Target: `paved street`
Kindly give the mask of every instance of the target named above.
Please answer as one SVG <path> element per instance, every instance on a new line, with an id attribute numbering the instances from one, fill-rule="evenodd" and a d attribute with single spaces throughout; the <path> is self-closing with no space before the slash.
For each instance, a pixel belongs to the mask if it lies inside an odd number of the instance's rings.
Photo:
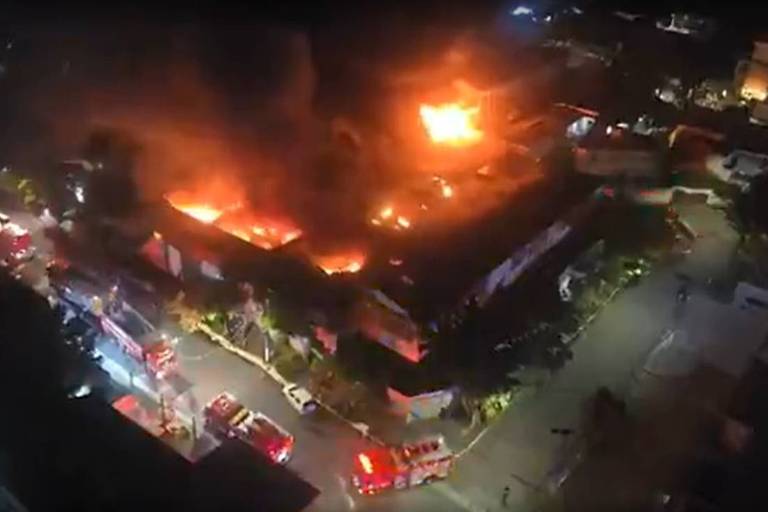
<path id="1" fill-rule="evenodd" d="M 439 510 L 449 512 L 462 510 L 460 498 L 444 485 L 419 488 L 405 492 L 394 492 L 372 497 L 360 496 L 349 484 L 351 465 L 354 455 L 366 447 L 367 443 L 354 429 L 323 410 L 307 417 L 301 417 L 285 400 L 278 385 L 261 370 L 200 336 L 183 336 L 177 347 L 181 375 L 192 383 L 192 388 L 181 396 L 177 404 L 183 413 L 197 414 L 198 425 L 202 425 L 200 410 L 213 396 L 224 390 L 232 392 L 250 409 L 262 411 L 294 435 L 296 439 L 296 448 L 287 466 L 322 491 L 309 510 L 326 511 L 360 510 L 367 511 L 402 510 Z M 49 254 L 53 246 L 44 236 L 39 219 L 30 214 L 5 207 L 4 211 L 31 233 L 39 255 Z M 28 279 L 31 285 L 39 283 L 45 277 L 45 264 L 39 259 L 29 264 Z M 120 360 L 119 354 L 112 354 L 114 360 Z M 102 344 L 101 351 L 110 350 Z"/>
<path id="2" fill-rule="evenodd" d="M 715 281 L 726 276 L 729 262 L 737 238 L 722 214 L 697 203 L 679 207 L 682 214 L 702 236 L 694 245 L 693 252 L 685 261 L 671 265 L 661 265 L 634 288 L 629 288 L 608 305 L 575 345 L 573 361 L 555 375 L 542 390 L 530 394 L 489 428 L 488 432 L 461 461 L 451 482 L 456 491 L 462 493 L 479 510 L 501 510 L 501 494 L 505 486 L 510 486 L 508 508 L 512 510 L 531 510 L 550 481 L 547 476 L 550 471 L 573 463 L 573 454 L 563 459 L 564 439 L 550 432 L 550 428 L 571 428 L 579 430 L 584 403 L 601 386 L 607 386 L 622 397 L 632 392 L 633 374 L 643 363 L 664 330 L 674 326 L 676 321 L 676 292 L 680 283 L 675 273 L 685 272 L 700 284 L 711 278 Z M 692 293 L 705 293 L 702 287 Z"/>
<path id="3" fill-rule="evenodd" d="M 370 510 L 462 510 L 448 498 L 453 494 L 431 486 L 404 492 L 394 492 L 372 497 L 361 497 L 347 485 L 353 456 L 367 444 L 357 432 L 323 410 L 314 415 L 303 417 L 293 410 L 282 395 L 278 385 L 258 369 L 236 356 L 195 336 L 187 336 L 178 346 L 181 373 L 195 384 L 190 392 L 201 406 L 222 390 L 232 391 L 247 407 L 262 411 L 296 436 L 295 453 L 288 466 L 319 489 L 321 493 L 310 509 L 317 511 Z"/>
<path id="4" fill-rule="evenodd" d="M 550 433 L 550 428 L 579 428 L 584 403 L 599 386 L 607 386 L 624 397 L 631 392 L 632 376 L 659 342 L 661 333 L 674 325 L 678 318 L 676 294 L 680 281 L 676 274 L 685 273 L 702 285 L 693 293 L 706 293 L 704 283 L 727 276 L 729 260 L 737 237 L 726 222 L 723 214 L 700 204 L 683 204 L 679 209 L 701 237 L 694 245 L 694 252 L 681 263 L 660 266 L 638 285 L 623 292 L 605 309 L 576 344 L 574 361 L 556 374 L 542 390 L 530 394 L 491 427 L 473 448 L 460 460 L 454 473 L 447 481 L 425 488 L 373 497 L 359 497 L 346 484 L 351 458 L 365 444 L 356 432 L 324 412 L 312 417 L 300 417 L 284 400 L 277 385 L 261 372 L 236 356 L 195 337 L 186 337 L 179 347 L 182 373 L 195 383 L 192 393 L 200 406 L 222 389 L 233 391 L 247 406 L 263 411 L 297 436 L 296 455 L 288 465 L 322 491 L 311 510 L 495 510 L 501 508 L 501 495 L 505 486 L 510 486 L 508 509 L 528 510 L 554 478 L 550 473 L 557 468 L 573 466 L 574 454 L 566 450 L 564 439 Z"/>
<path id="5" fill-rule="evenodd" d="M 632 375 L 659 341 L 660 334 L 675 323 L 677 317 L 675 295 L 680 282 L 676 274 L 685 273 L 699 284 L 726 276 L 736 236 L 725 221 L 723 214 L 698 204 L 685 204 L 678 209 L 701 236 L 685 261 L 674 265 L 661 265 L 638 285 L 625 291 L 609 304 L 576 344 L 574 360 L 555 375 L 542 389 L 531 392 L 485 432 L 482 438 L 461 458 L 453 475 L 445 482 L 404 492 L 393 492 L 373 497 L 361 497 L 347 484 L 352 458 L 367 443 L 354 430 L 325 411 L 306 417 L 299 416 L 284 399 L 277 384 L 257 368 L 199 336 L 184 336 L 177 347 L 181 374 L 193 384 L 180 401 L 198 414 L 202 406 L 219 391 L 232 391 L 247 407 L 262 411 L 295 435 L 297 445 L 289 467 L 322 491 L 309 510 L 377 510 L 497 510 L 502 508 L 501 498 L 504 486 L 511 486 L 506 508 L 514 510 L 529 510 L 548 486 L 554 482 L 553 471 L 575 465 L 575 453 L 566 450 L 564 438 L 551 434 L 550 428 L 579 428 L 584 402 L 603 384 L 624 397 L 631 391 Z M 38 246 L 47 247 L 37 231 L 39 225 L 33 217 L 25 216 L 22 222 L 34 232 Z M 705 294 L 704 284 L 697 291 Z"/>

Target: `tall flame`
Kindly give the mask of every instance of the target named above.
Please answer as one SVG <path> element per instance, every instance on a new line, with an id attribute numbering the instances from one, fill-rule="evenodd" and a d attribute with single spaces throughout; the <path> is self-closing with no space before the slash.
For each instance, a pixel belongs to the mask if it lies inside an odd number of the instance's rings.
<path id="1" fill-rule="evenodd" d="M 430 138 L 434 143 L 455 146 L 461 146 L 470 145 L 479 141 L 483 137 L 483 133 L 476 125 L 479 107 L 465 107 L 458 103 L 449 103 L 437 106 L 421 105 L 420 114 L 422 122 Z"/>
<path id="2" fill-rule="evenodd" d="M 211 224 L 224 214 L 225 208 L 216 207 L 211 202 L 199 201 L 193 200 L 190 195 L 182 191 L 176 191 L 166 195 L 166 198 L 173 207 L 189 216 L 194 218 L 199 221 L 206 224 Z"/>
<path id="3" fill-rule="evenodd" d="M 246 242 L 266 250 L 271 250 L 286 244 L 302 236 L 303 232 L 288 219 L 278 219 L 256 215 L 239 202 L 234 202 L 231 198 L 227 203 L 221 202 L 217 203 L 210 197 L 200 197 L 200 194 L 192 194 L 182 191 L 175 191 L 166 195 L 166 199 L 174 208 L 203 223 L 212 225 Z M 216 204 L 229 204 L 229 206 L 213 206 Z"/>

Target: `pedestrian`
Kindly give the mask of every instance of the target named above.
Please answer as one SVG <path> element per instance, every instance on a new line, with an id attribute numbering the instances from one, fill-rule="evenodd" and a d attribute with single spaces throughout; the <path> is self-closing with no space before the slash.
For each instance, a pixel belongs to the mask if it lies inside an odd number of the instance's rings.
<path id="1" fill-rule="evenodd" d="M 509 486 L 505 486 L 503 490 L 502 496 L 501 499 L 501 503 L 504 508 L 506 508 L 510 491 L 510 487 Z"/>

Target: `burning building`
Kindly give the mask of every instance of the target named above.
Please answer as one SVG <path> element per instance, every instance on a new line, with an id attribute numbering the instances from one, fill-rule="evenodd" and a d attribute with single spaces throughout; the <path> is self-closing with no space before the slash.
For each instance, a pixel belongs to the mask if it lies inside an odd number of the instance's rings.
<path id="1" fill-rule="evenodd" d="M 252 200 L 235 178 L 231 182 L 168 190 L 151 227 L 154 232 L 143 247 L 143 254 L 158 267 L 183 280 L 200 279 L 248 281 L 263 289 L 279 290 L 288 301 L 295 303 L 317 334 L 317 341 L 331 353 L 351 334 L 383 350 L 393 366 L 417 371 L 431 354 L 428 338 L 439 338 L 439 326 L 470 303 L 487 304 L 498 291 L 508 289 L 579 226 L 579 214 L 589 203 L 591 185 L 582 183 L 566 188 L 556 186 L 539 161 L 553 141 L 540 148 L 523 136 L 532 133 L 529 124 L 508 126 L 502 135 L 483 114 L 485 93 L 459 87 L 464 91 L 449 102 L 439 95 L 412 104 L 410 136 L 421 141 L 397 153 L 394 166 L 364 189 L 351 191 L 362 198 L 355 210 L 340 196 L 339 210 L 350 227 L 340 237 L 333 222 L 319 222 L 310 216 L 327 214 L 309 205 L 297 216 L 295 207 L 278 208 Z M 407 399 L 424 391 L 398 387 L 397 376 L 388 377 L 397 396 Z M 549 123 L 535 122 L 535 127 L 547 126 L 547 133 L 559 131 L 566 140 L 566 122 L 556 130 Z M 303 193 L 298 190 L 282 199 L 288 204 Z M 367 142 L 362 136 L 355 145 L 364 147 Z"/>
<path id="2" fill-rule="evenodd" d="M 754 42 L 754 49 L 750 60 L 739 62 L 735 75 L 735 85 L 741 98 L 752 103 L 752 113 L 751 118 L 758 123 L 768 123 L 768 85 L 768 36 L 763 36 Z"/>
<path id="3" fill-rule="evenodd" d="M 526 72 L 497 79 L 495 65 L 481 72 L 472 44 L 456 45 L 426 74 L 393 72 L 381 79 L 391 96 L 369 101 L 386 121 L 379 125 L 348 116 L 319 120 L 311 110 L 313 69 L 306 66 L 309 53 L 300 40 L 290 40 L 288 56 L 297 66 L 285 72 L 285 85 L 275 99 L 253 93 L 246 83 L 236 105 L 226 103 L 233 95 L 198 94 L 193 72 L 177 97 L 179 106 L 162 117 L 146 106 L 137 120 L 132 111 L 116 117 L 118 123 L 144 135 L 138 181 L 151 205 L 135 223 L 145 236 L 141 252 L 155 266 L 183 281 L 216 280 L 253 283 L 254 288 L 279 291 L 316 329 L 318 341 L 331 352 L 348 333 L 356 333 L 400 363 L 417 368 L 431 353 L 427 341 L 444 319 L 472 301 L 485 304 L 499 291 L 510 287 L 577 227 L 566 213 L 589 197 L 589 187 L 558 188 L 537 161 L 545 150 L 532 142 L 524 152 L 511 149 L 510 114 L 539 103 L 541 89 L 555 77 L 556 66 L 528 66 L 523 54 L 514 63 Z M 224 118 L 232 112 L 259 112 L 255 119 Z M 232 51 L 248 46 L 237 40 Z"/>

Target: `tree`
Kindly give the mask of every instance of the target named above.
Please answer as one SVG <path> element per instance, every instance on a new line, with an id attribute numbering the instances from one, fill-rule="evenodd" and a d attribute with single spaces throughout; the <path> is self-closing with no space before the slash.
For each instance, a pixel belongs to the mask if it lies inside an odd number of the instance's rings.
<path id="1" fill-rule="evenodd" d="M 203 319 L 203 314 L 198 310 L 190 306 L 185 303 L 185 295 L 183 291 L 180 291 L 175 298 L 169 301 L 165 305 L 165 309 L 168 315 L 176 318 L 179 325 L 186 333 L 193 333 L 199 330 L 199 326 Z"/>
<path id="2" fill-rule="evenodd" d="M 93 216 L 106 215 L 110 216 L 124 214 L 133 210 L 138 202 L 139 193 L 134 175 L 141 149 L 137 141 L 127 134 L 111 128 L 103 128 L 93 132 L 87 140 L 83 149 L 83 154 L 86 159 L 95 163 L 96 168 L 90 175 L 86 185 L 87 193 L 86 209 Z"/>

